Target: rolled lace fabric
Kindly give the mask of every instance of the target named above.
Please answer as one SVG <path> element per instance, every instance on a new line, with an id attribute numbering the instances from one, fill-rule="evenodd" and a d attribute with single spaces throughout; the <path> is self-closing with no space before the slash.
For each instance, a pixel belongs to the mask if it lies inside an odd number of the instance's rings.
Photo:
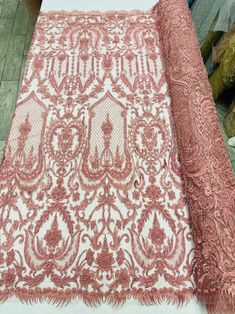
<path id="1" fill-rule="evenodd" d="M 158 20 L 165 59 L 172 100 L 172 110 L 174 118 L 182 168 L 185 185 L 186 196 L 190 214 L 195 246 L 195 254 L 194 277 L 196 285 L 196 294 L 199 300 L 207 305 L 209 313 L 219 312 L 223 313 L 235 311 L 235 182 L 218 122 L 210 86 L 200 52 L 196 35 L 188 6 L 186 0 L 163 0 L 155 7 Z"/>

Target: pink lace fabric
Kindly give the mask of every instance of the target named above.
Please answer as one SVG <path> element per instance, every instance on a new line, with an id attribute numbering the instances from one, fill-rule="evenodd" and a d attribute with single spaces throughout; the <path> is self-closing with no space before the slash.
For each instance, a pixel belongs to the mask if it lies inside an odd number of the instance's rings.
<path id="1" fill-rule="evenodd" d="M 168 80 L 172 99 L 172 111 L 174 118 L 179 148 L 180 160 L 185 186 L 187 202 L 189 209 L 195 245 L 195 253 L 194 276 L 196 287 L 196 296 L 207 305 L 209 312 L 234 312 L 235 308 L 235 182 L 219 126 L 210 87 L 201 56 L 191 17 L 185 0 L 163 0 L 155 7 L 164 54 Z"/>
<path id="2" fill-rule="evenodd" d="M 234 259 L 234 222 L 233 211 L 234 183 L 216 117 L 208 81 L 203 67 L 190 16 L 183 1 L 163 0 L 153 12 L 89 12 L 58 12 L 40 13 L 30 51 L 14 117 L 0 170 L 0 299 L 4 301 L 14 294 L 23 301 L 51 300 L 62 305 L 77 296 L 89 305 L 103 302 L 120 303 L 131 297 L 146 305 L 164 300 L 178 304 L 185 302 L 196 293 L 200 300 L 209 303 L 208 310 L 227 309 L 233 305 Z M 220 301 L 216 308 L 209 307 L 216 300 Z M 194 256 L 193 235 L 196 247 Z"/>
<path id="3" fill-rule="evenodd" d="M 39 15 L 32 46 L 28 58 L 24 77 L 0 172 L 0 200 L 1 260 L 0 296 L 3 301 L 13 294 L 25 301 L 48 299 L 61 304 L 78 297 L 88 304 L 97 304 L 104 301 L 119 304 L 132 297 L 145 304 L 155 303 L 165 299 L 169 302 L 180 304 L 191 297 L 195 288 L 192 274 L 193 260 L 193 244 L 180 167 L 170 111 L 171 102 L 160 50 L 159 38 L 155 15 L 150 12 L 109 12 L 102 14 L 95 12 L 51 12 Z"/>

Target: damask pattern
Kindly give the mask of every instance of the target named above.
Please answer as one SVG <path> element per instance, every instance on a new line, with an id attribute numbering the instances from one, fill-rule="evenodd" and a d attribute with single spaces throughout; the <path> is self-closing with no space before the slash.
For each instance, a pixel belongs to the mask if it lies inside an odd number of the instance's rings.
<path id="1" fill-rule="evenodd" d="M 185 0 L 162 0 L 156 7 L 157 23 L 160 30 L 162 48 L 165 60 L 172 99 L 172 111 L 174 118 L 183 177 L 195 245 L 195 262 L 193 271 L 196 287 L 195 293 L 200 301 L 207 304 L 208 313 L 234 313 L 235 309 L 235 181 L 219 125 L 214 104 L 210 85 L 200 52 L 190 13 Z"/>
<path id="2" fill-rule="evenodd" d="M 39 300 L 45 298 L 64 303 L 75 297 L 81 297 L 88 305 L 105 301 L 121 303 L 131 296 L 146 304 L 160 301 L 165 298 L 169 301 L 181 303 L 192 295 L 195 287 L 192 275 L 193 259 L 193 245 L 174 130 L 170 109 L 171 103 L 160 46 L 155 14 L 138 12 L 82 13 L 51 12 L 41 14 L 38 20 L 15 113 L 0 172 L 0 220 L 1 240 L 0 263 L 0 297 L 3 301 L 13 294 L 26 301 Z"/>

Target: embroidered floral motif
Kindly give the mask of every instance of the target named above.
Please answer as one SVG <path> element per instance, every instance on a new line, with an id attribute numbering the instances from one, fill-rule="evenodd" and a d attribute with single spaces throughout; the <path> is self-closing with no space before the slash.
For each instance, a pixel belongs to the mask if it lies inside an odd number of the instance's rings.
<path id="1" fill-rule="evenodd" d="M 108 247 L 107 241 L 105 238 L 103 246 L 101 253 L 98 254 L 96 259 L 96 263 L 98 266 L 99 271 L 106 272 L 111 271 L 114 263 L 114 261 L 112 253 L 110 253 Z"/>
<path id="2" fill-rule="evenodd" d="M 0 225 L 3 253 L 0 257 L 0 299 L 4 300 L 14 294 L 27 301 L 39 300 L 46 298 L 62 303 L 79 296 L 88 304 L 95 304 L 107 300 L 113 303 L 121 303 L 131 296 L 146 304 L 164 300 L 181 302 L 192 296 L 194 289 L 192 274 L 193 260 L 193 246 L 187 207 L 184 197 L 181 169 L 178 160 L 178 154 L 171 113 L 171 105 L 155 14 L 138 12 L 133 13 L 115 12 L 104 14 L 66 13 L 43 13 L 39 16 L 13 121 L 0 173 Z M 212 262 L 207 268 L 215 267 Z M 200 200 L 207 205 L 206 200 Z"/>
<path id="3" fill-rule="evenodd" d="M 56 247 L 60 240 L 61 241 L 62 239 L 61 232 L 58 228 L 58 222 L 55 215 L 55 217 L 52 224 L 50 229 L 49 230 L 48 229 L 44 238 L 48 246 L 54 248 L 52 247 Z"/>
<path id="4" fill-rule="evenodd" d="M 163 229 L 162 228 L 161 229 L 156 216 L 155 214 L 153 223 L 153 227 L 149 232 L 149 236 L 152 242 L 155 246 L 161 246 L 163 243 L 166 237 L 166 236 Z"/>
<path id="5" fill-rule="evenodd" d="M 2 273 L 2 279 L 5 286 L 5 287 L 9 288 L 8 287 L 14 286 L 13 285 L 15 281 L 16 276 L 14 270 L 12 269 L 8 269 L 8 270 Z"/>

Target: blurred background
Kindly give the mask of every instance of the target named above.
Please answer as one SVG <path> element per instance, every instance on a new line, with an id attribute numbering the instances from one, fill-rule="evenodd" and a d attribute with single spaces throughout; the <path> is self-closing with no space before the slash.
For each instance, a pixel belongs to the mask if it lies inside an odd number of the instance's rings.
<path id="1" fill-rule="evenodd" d="M 189 0 L 189 4 L 200 44 L 202 56 L 208 72 L 209 80 L 212 86 L 212 90 L 221 127 L 230 157 L 234 172 L 235 170 L 235 0 Z"/>

